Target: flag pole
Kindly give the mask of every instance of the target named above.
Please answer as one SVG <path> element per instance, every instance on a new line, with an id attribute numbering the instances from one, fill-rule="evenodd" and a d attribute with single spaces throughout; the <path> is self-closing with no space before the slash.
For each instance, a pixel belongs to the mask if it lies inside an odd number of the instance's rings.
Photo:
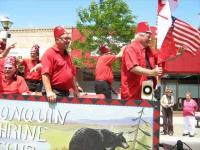
<path id="1" fill-rule="evenodd" d="M 160 76 L 156 76 L 156 87 L 154 91 L 154 97 L 158 100 L 156 101 L 160 101 L 161 97 L 161 77 Z M 157 12 L 157 18 L 156 22 L 157 30 L 157 36 L 158 34 L 158 21 L 159 9 L 158 11 L 159 7 L 159 0 L 158 0 L 157 7 L 158 7 Z M 158 36 L 155 37 L 155 41 L 156 45 L 155 43 L 156 46 L 155 47 L 158 52 L 157 37 Z M 158 64 L 158 58 L 156 61 L 156 68 L 160 67 L 162 66 L 158 66 L 161 64 Z M 166 1 L 165 0 L 161 0 L 162 3 L 166 3 Z"/>

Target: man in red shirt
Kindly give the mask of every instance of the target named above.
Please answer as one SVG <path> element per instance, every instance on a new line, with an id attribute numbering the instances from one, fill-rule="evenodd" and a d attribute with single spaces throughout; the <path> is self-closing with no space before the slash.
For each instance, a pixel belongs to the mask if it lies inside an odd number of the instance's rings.
<path id="1" fill-rule="evenodd" d="M 28 86 L 30 91 L 35 92 L 41 92 L 42 86 L 41 73 L 41 69 L 39 69 L 35 71 L 31 72 L 31 69 L 36 66 L 36 65 L 40 63 L 39 56 L 39 49 L 40 49 L 39 45 L 36 44 L 35 43 L 31 49 L 30 54 L 30 59 L 27 59 L 19 60 L 22 66 L 23 64 L 24 68 L 24 77 Z"/>
<path id="2" fill-rule="evenodd" d="M 5 60 L 3 68 L 4 73 L 2 75 L 1 73 L 0 82 L 0 94 L 31 94 L 25 81 L 23 77 L 19 76 L 16 74 L 17 70 L 16 62 L 16 58 L 12 56 L 8 56 L 10 57 L 6 57 Z"/>
<path id="3" fill-rule="evenodd" d="M 132 100 L 141 99 L 141 96 L 142 82 L 148 79 L 148 78 L 155 79 L 156 76 L 161 76 L 163 71 L 162 67 L 158 67 L 154 66 L 156 65 L 157 56 L 152 50 L 149 46 L 151 39 L 151 31 L 149 26 L 147 22 L 142 22 L 137 25 L 135 39 L 128 45 L 127 45 L 125 49 L 122 57 L 121 74 L 121 98 L 127 100 Z"/>
<path id="4" fill-rule="evenodd" d="M 114 61 L 118 58 L 122 56 L 123 50 L 122 50 L 116 55 L 111 53 L 111 50 L 105 45 L 101 45 L 99 49 L 101 55 L 98 59 L 96 66 L 95 73 L 95 90 L 96 94 L 104 94 L 105 96 L 105 98 L 110 99 L 112 98 L 111 95 L 112 88 L 111 85 L 113 81 L 113 74 L 112 65 Z"/>
<path id="5" fill-rule="evenodd" d="M 78 85 L 77 81 L 75 77 L 76 73 L 75 68 L 73 64 L 72 59 L 70 55 L 67 50 L 69 46 L 71 39 L 68 32 L 67 32 L 65 28 L 61 26 L 58 26 L 54 28 L 53 33 L 54 31 L 55 44 L 46 51 L 42 57 L 41 61 L 42 65 L 42 79 L 44 86 L 46 95 L 50 103 L 51 102 L 56 102 L 56 96 L 69 96 L 69 88 L 73 88 L 75 96 L 77 96 L 78 92 Z"/>
<path id="6" fill-rule="evenodd" d="M 8 54 L 12 48 L 15 48 L 15 43 L 6 48 L 6 39 L 2 39 L 2 41 L 0 41 L 0 74 L 4 73 L 3 72 L 4 61 L 3 57 L 4 59 Z"/>

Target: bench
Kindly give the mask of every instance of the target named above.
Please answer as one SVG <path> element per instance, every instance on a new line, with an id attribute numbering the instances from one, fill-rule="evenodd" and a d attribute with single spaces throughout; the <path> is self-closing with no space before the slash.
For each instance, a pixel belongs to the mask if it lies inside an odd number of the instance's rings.
<path id="1" fill-rule="evenodd" d="M 195 116 L 195 118 L 197 121 L 197 123 L 196 128 L 200 128 L 199 121 L 200 123 L 200 116 Z"/>

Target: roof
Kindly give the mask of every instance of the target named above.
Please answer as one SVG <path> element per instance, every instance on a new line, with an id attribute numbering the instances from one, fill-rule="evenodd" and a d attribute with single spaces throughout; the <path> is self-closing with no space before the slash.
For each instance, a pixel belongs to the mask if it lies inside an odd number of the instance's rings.
<path id="1" fill-rule="evenodd" d="M 165 72 L 169 73 L 186 74 L 199 74 L 200 72 L 200 50 L 198 50 L 196 54 L 197 55 L 193 55 L 188 52 L 184 52 L 184 54 L 178 58 L 172 61 L 167 62 L 166 65 L 166 69 L 167 71 Z"/>

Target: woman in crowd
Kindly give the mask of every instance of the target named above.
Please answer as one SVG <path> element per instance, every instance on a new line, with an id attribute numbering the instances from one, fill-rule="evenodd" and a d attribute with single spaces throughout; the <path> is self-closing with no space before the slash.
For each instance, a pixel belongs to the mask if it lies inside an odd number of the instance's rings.
<path id="1" fill-rule="evenodd" d="M 183 121 L 184 127 L 183 136 L 189 135 L 189 137 L 194 137 L 195 135 L 195 113 L 198 109 L 198 106 L 196 102 L 192 98 L 192 93 L 188 91 L 185 96 L 186 96 L 186 99 L 184 100 L 183 109 Z"/>
<path id="2" fill-rule="evenodd" d="M 173 111 L 174 101 L 174 97 L 172 95 L 173 92 L 171 88 L 166 87 L 165 91 L 165 95 L 162 96 L 161 101 L 162 110 L 163 120 L 163 127 L 164 135 L 168 134 L 168 135 L 172 136 L 173 134 Z"/>

